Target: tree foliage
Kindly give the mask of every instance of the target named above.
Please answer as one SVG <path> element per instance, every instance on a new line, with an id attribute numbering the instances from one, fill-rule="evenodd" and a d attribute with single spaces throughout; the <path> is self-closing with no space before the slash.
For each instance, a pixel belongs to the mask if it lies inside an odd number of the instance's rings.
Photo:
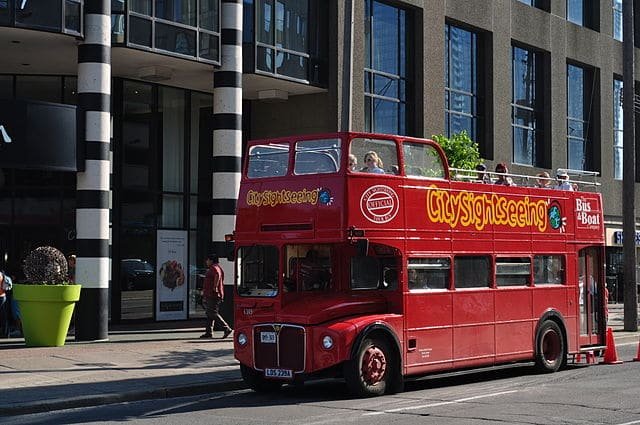
<path id="1" fill-rule="evenodd" d="M 433 140 L 437 142 L 442 148 L 445 153 L 450 167 L 464 169 L 474 170 L 476 166 L 482 162 L 479 151 L 478 144 L 471 139 L 464 130 L 459 133 L 455 133 L 449 138 L 443 135 L 436 135 L 432 136 Z"/>

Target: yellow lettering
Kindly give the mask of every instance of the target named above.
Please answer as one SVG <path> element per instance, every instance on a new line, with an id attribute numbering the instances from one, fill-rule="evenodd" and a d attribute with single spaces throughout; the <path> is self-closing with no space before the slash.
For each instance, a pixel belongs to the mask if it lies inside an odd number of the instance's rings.
<path id="1" fill-rule="evenodd" d="M 437 186 L 431 186 L 426 198 L 427 216 L 430 221 L 436 223 L 447 223 L 451 228 L 472 226 L 477 230 L 482 230 L 488 225 L 505 225 L 513 228 L 518 227 L 534 226 L 539 232 L 544 232 L 547 227 L 547 202 L 543 200 L 532 201 L 528 196 L 523 199 L 516 200 L 495 194 L 487 195 L 464 191 L 456 193 L 438 189 Z"/>
<path id="2" fill-rule="evenodd" d="M 247 205 L 256 207 L 263 206 L 269 206 L 274 207 L 285 204 L 302 204 L 307 203 L 313 205 L 317 205 L 319 194 L 319 189 L 307 190 L 306 188 L 299 191 L 292 191 L 284 189 L 279 191 L 273 191 L 267 190 L 260 192 L 249 190 L 246 196 L 246 201 Z"/>

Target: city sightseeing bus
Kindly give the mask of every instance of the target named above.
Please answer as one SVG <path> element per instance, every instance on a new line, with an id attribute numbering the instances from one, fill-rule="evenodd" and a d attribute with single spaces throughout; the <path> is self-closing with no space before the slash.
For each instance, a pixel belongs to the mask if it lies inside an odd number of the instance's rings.
<path id="1" fill-rule="evenodd" d="M 436 372 L 482 367 L 514 362 L 534 362 L 538 370 L 552 373 L 566 364 L 568 355 L 605 348 L 604 249 L 602 201 L 599 193 L 489 184 L 453 177 L 442 149 L 431 140 L 363 133 L 336 133 L 253 141 L 249 143 L 241 181 L 235 230 L 228 238 L 235 241 L 234 350 L 243 378 L 254 390 L 265 391 L 319 377 L 344 378 L 350 391 L 362 397 L 402 391 L 404 379 Z M 349 165 L 351 154 L 361 162 L 373 152 L 381 159 L 376 174 Z"/>

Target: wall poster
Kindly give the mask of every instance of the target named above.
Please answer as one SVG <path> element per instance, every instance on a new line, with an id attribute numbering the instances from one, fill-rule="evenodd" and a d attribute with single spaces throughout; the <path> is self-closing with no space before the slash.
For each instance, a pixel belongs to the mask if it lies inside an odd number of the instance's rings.
<path id="1" fill-rule="evenodd" d="M 187 320 L 187 310 L 188 282 L 185 268 L 188 263 L 187 242 L 187 231 L 175 230 L 157 230 L 157 257 L 156 306 L 156 320 Z"/>

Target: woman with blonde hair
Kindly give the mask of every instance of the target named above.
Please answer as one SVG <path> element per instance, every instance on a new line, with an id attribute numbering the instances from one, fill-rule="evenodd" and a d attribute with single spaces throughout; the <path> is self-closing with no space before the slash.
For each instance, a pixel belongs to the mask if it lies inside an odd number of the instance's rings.
<path id="1" fill-rule="evenodd" d="M 365 167 L 360 170 L 363 172 L 368 172 L 373 173 L 384 174 L 383 166 L 383 162 L 375 151 L 369 151 L 364 155 L 364 159 Z"/>

